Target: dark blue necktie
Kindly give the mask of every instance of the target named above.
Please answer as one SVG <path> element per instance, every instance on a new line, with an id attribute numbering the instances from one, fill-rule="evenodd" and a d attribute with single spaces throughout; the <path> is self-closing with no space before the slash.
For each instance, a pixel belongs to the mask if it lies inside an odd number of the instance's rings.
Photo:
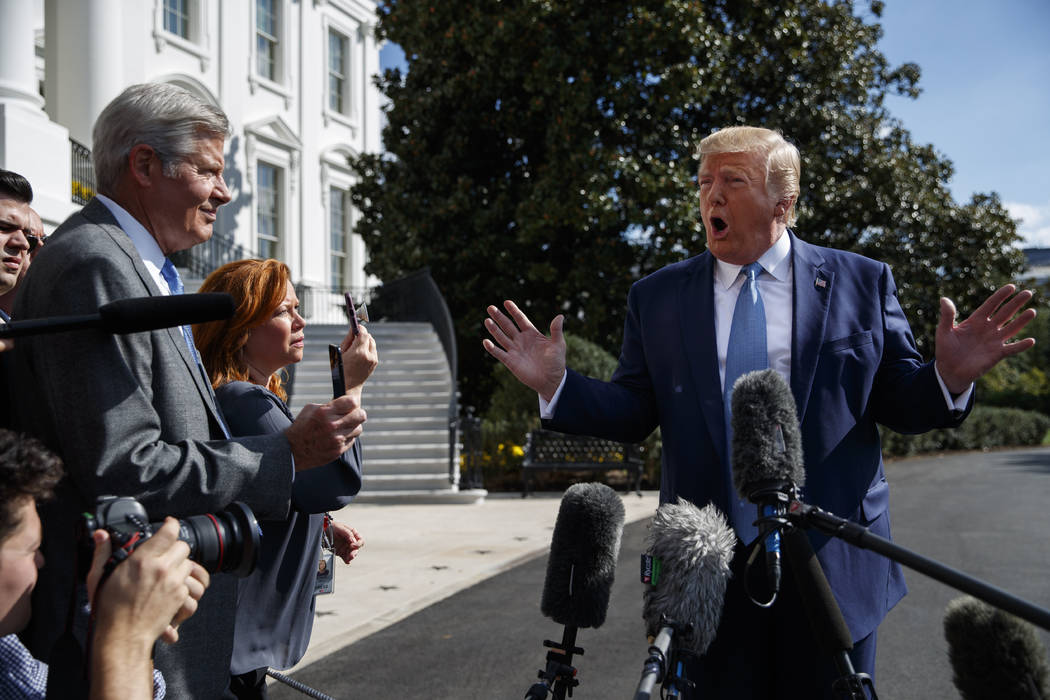
<path id="1" fill-rule="evenodd" d="M 161 275 L 167 283 L 171 294 L 175 295 L 184 294 L 184 286 L 176 267 L 169 259 L 166 258 L 161 270 Z M 190 354 L 202 375 L 206 384 L 210 387 L 210 380 L 202 364 L 194 343 L 191 326 L 183 325 L 181 329 Z M 231 438 L 230 433 L 223 419 L 219 413 L 219 423 L 226 438 Z"/>
<path id="2" fill-rule="evenodd" d="M 768 368 L 768 359 L 765 310 L 756 279 L 763 270 L 757 261 L 742 268 L 745 280 L 738 297 L 734 311 L 728 345 L 724 389 L 724 401 L 727 454 L 726 458 L 727 480 L 729 487 L 730 521 L 742 541 L 749 544 L 757 535 L 757 530 L 752 523 L 757 517 L 757 507 L 745 500 L 740 499 L 733 486 L 731 457 L 732 445 L 731 400 L 733 385 L 739 377 L 749 372 Z"/>

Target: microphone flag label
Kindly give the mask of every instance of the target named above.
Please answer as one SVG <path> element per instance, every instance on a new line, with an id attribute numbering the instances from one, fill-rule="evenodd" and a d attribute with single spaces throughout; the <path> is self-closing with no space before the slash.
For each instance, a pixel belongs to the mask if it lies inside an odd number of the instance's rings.
<path id="1" fill-rule="evenodd" d="M 647 585 L 656 586 L 659 579 L 661 567 L 661 560 L 646 553 L 641 554 L 641 583 Z"/>

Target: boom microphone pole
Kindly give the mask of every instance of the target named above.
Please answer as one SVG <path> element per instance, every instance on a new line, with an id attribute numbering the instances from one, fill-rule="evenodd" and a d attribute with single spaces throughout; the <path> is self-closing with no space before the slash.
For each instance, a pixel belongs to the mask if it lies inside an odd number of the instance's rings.
<path id="1" fill-rule="evenodd" d="M 556 700 L 563 700 L 579 682 L 572 664 L 573 655 L 583 655 L 584 649 L 575 646 L 577 630 L 581 627 L 599 627 L 604 623 L 611 593 L 625 518 L 625 510 L 619 495 L 606 485 L 597 482 L 571 485 L 564 494 L 554 529 L 541 603 L 541 613 L 564 626 L 561 644 L 545 639 L 544 646 L 550 649 L 546 657 L 546 666 L 537 673 L 539 681 L 531 686 L 525 696 L 526 700 L 543 700 L 551 692 Z"/>
<path id="2" fill-rule="evenodd" d="M 62 316 L 13 321 L 0 327 L 0 338 L 14 338 L 35 335 L 94 329 L 116 334 L 125 334 L 227 319 L 234 314 L 233 298 L 227 293 L 197 293 L 180 295 L 136 297 L 117 300 L 100 306 L 97 313 L 72 316 Z"/>
<path id="3" fill-rule="evenodd" d="M 1028 621 L 1046 630 L 1050 630 L 1050 610 L 1037 606 L 978 579 L 900 546 L 889 540 L 873 533 L 866 527 L 832 514 L 817 507 L 805 504 L 796 499 L 789 504 L 787 515 L 792 524 L 804 528 L 813 528 L 825 534 L 841 539 L 862 549 L 868 549 L 921 573 Z"/>
<path id="4" fill-rule="evenodd" d="M 855 672 L 848 653 L 853 647 L 851 634 L 817 557 L 806 534 L 798 529 L 792 527 L 785 530 L 782 540 L 783 549 L 816 640 L 833 658 L 839 677 L 833 684 L 832 689 L 836 695 L 847 700 L 866 700 L 864 688 L 869 688 L 871 700 L 878 700 L 870 674 Z"/>

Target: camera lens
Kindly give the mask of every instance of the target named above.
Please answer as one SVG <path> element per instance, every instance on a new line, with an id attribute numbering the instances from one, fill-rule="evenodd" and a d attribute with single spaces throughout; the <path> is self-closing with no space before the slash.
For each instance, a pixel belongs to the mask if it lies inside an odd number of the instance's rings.
<path id="1" fill-rule="evenodd" d="M 243 503 L 235 502 L 220 513 L 198 515 L 180 519 L 180 538 L 190 546 L 190 558 L 199 563 L 211 573 L 226 572 L 241 577 L 249 575 L 256 566 L 260 541 L 260 533 L 258 523 L 251 510 Z M 154 531 L 162 523 L 154 523 Z"/>

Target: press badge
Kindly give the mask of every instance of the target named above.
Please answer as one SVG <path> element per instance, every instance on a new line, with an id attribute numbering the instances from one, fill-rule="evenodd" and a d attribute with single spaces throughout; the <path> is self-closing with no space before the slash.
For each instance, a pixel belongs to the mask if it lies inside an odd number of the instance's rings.
<path id="1" fill-rule="evenodd" d="M 330 594 L 334 592 L 334 550 L 331 532 L 331 517 L 327 512 L 324 516 L 321 543 L 318 561 L 318 567 L 314 590 L 314 595 Z"/>
<path id="2" fill-rule="evenodd" d="M 334 557 L 333 553 L 322 549 L 318 562 L 318 569 L 314 591 L 314 595 L 329 594 L 334 593 Z"/>

